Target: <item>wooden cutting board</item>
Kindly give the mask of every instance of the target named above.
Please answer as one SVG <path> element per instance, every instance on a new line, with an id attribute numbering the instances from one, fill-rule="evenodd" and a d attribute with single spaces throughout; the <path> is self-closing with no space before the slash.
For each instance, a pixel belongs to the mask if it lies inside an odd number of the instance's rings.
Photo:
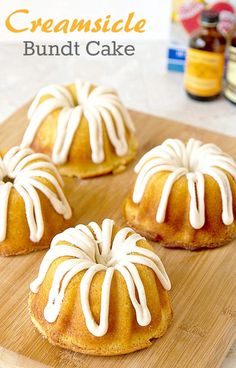
<path id="1" fill-rule="evenodd" d="M 86 356 L 70 352 L 51 345 L 34 329 L 27 312 L 27 299 L 29 291 L 29 283 L 35 278 L 40 263 L 45 252 L 38 252 L 28 255 L 0 259 L 0 347 L 0 363 L 4 367 L 42 367 L 46 365 L 65 368 L 80 367 L 107 368 L 138 367 L 153 368 L 214 368 L 219 367 L 236 336 L 236 241 L 219 249 L 194 252 L 182 250 L 170 250 L 162 248 L 157 244 L 155 247 L 163 261 L 169 274 L 172 284 L 171 295 L 174 313 L 174 320 L 166 335 L 152 344 L 151 348 L 124 356 L 106 358 Z M 65 179 L 67 195 L 74 210 L 74 216 L 77 222 L 86 224 L 92 220 L 100 222 L 107 216 L 123 224 L 120 207 L 134 179 L 133 162 L 124 173 L 114 176 L 108 176 L 89 180 Z M 222 149 L 236 157 L 236 139 L 137 112 L 131 112 L 137 127 L 140 148 L 137 159 L 152 147 L 171 137 L 186 140 L 191 137 L 218 144 Z M 7 148 L 20 143 L 26 124 L 27 105 L 18 111 L 0 127 L 0 148 Z"/>

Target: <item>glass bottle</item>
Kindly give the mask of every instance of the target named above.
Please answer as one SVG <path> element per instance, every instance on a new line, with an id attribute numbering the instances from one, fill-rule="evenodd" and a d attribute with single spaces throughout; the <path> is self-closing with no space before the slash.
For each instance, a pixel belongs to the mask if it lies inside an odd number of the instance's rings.
<path id="1" fill-rule="evenodd" d="M 222 81 L 224 73 L 225 50 L 226 46 L 226 40 L 218 30 L 217 25 L 219 21 L 219 16 L 216 12 L 208 10 L 204 10 L 201 15 L 201 27 L 192 34 L 190 40 L 187 52 L 184 82 L 185 90 L 190 97 L 196 100 L 205 101 L 209 101 L 214 99 L 219 96 L 222 90 Z"/>
<path id="2" fill-rule="evenodd" d="M 231 43 L 229 50 L 229 62 L 228 60 L 226 79 L 225 96 L 228 100 L 235 104 L 236 104 L 236 31 L 235 31 L 232 38 Z"/>

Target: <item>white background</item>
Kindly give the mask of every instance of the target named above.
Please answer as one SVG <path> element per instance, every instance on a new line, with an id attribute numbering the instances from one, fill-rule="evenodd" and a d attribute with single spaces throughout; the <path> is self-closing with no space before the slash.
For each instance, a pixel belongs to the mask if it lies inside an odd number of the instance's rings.
<path id="1" fill-rule="evenodd" d="M 96 38 L 117 38 L 127 40 L 137 39 L 141 41 L 150 40 L 162 40 L 168 37 L 171 2 L 171 0 L 39 0 L 21 1 L 17 0 L 3 1 L 0 7 L 0 39 L 4 41 L 12 41 L 28 39 L 41 40 L 59 39 L 63 40 L 68 39 L 78 39 L 82 40 L 94 37 L 94 35 L 75 32 L 67 35 L 61 34 L 43 34 L 39 32 L 33 34 L 29 32 L 14 34 L 7 30 L 5 26 L 5 21 L 8 15 L 18 9 L 30 9 L 30 15 L 17 15 L 16 17 L 18 26 L 22 25 L 25 26 L 32 20 L 41 17 L 46 20 L 48 18 L 53 18 L 58 21 L 64 19 L 82 18 L 95 19 L 100 17 L 104 18 L 111 13 L 112 19 L 116 20 L 122 18 L 126 18 L 129 13 L 135 11 L 137 20 L 143 18 L 147 19 L 146 29 L 145 33 L 138 34 L 132 33 L 126 34 L 122 32 L 118 34 L 106 33 L 105 35 L 101 33 L 96 33 Z"/>

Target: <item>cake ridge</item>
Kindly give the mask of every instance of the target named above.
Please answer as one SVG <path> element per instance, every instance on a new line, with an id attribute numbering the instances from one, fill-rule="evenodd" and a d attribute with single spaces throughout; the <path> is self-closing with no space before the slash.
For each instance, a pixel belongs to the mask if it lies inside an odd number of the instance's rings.
<path id="1" fill-rule="evenodd" d="M 52 85 L 42 88 L 36 96 L 28 111 L 28 116 L 30 120 L 29 124 L 25 132 L 21 145 L 24 148 L 31 145 L 36 135 L 38 130 L 46 117 L 57 109 L 61 109 L 58 116 L 56 137 L 53 148 L 52 155 L 52 159 L 55 164 L 63 164 L 67 162 L 69 153 L 75 134 L 84 115 L 88 122 L 91 151 L 91 158 L 94 163 L 102 163 L 105 159 L 103 141 L 102 120 L 105 124 L 109 139 L 115 150 L 117 155 L 121 157 L 126 155 L 128 151 L 128 145 L 126 135 L 126 129 L 131 132 L 135 132 L 135 128 L 127 110 L 122 104 L 117 94 L 111 88 L 103 87 L 94 87 L 88 82 L 83 82 L 77 78 L 75 86 L 77 101 L 74 101 L 72 94 L 67 88 L 60 85 Z M 40 98 L 50 95 L 50 97 L 40 103 Z"/>
<path id="2" fill-rule="evenodd" d="M 44 224 L 41 205 L 37 191 L 43 193 L 48 199 L 56 212 L 62 215 L 66 219 L 71 218 L 71 209 L 62 190 L 63 182 L 60 175 L 50 160 L 48 156 L 40 153 L 35 153 L 30 149 L 22 149 L 17 146 L 12 148 L 3 156 L 0 155 L 0 199 L 1 203 L 0 214 L 0 241 L 5 241 L 7 234 L 7 219 L 10 194 L 13 188 L 17 191 L 24 201 L 27 222 L 29 227 L 30 235 L 30 240 L 35 243 L 39 241 L 42 237 L 44 232 Z M 38 178 L 43 178 L 52 185 L 54 191 L 47 187 L 43 182 L 38 180 Z M 4 177 L 8 177 L 10 181 L 4 182 Z"/>
<path id="3" fill-rule="evenodd" d="M 217 146 L 213 144 L 203 144 L 201 141 L 191 138 L 186 145 L 181 141 L 177 139 L 168 139 L 158 146 L 146 153 L 135 167 L 135 171 L 138 175 L 136 181 L 132 197 L 133 202 L 137 204 L 141 202 L 149 181 L 156 173 L 166 171 L 170 173 L 164 185 L 156 215 L 156 219 L 157 223 L 163 223 L 165 220 L 167 207 L 170 194 L 173 186 L 176 181 L 186 175 L 190 199 L 190 204 L 189 219 L 191 226 L 195 229 L 199 229 L 203 227 L 205 223 L 205 205 L 204 192 L 205 175 L 211 176 L 217 183 L 220 189 L 222 204 L 222 222 L 226 225 L 232 224 L 234 220 L 232 194 L 228 174 L 236 181 L 236 164 L 234 160 L 226 154 Z"/>
<path id="4" fill-rule="evenodd" d="M 71 279 L 81 271 L 86 271 L 81 280 L 80 289 L 81 304 L 87 328 L 93 336 L 104 336 L 108 330 L 108 325 L 110 290 L 112 279 L 115 271 L 118 271 L 124 278 L 128 291 L 129 297 L 136 314 L 136 320 L 140 326 L 147 326 L 151 320 L 151 315 L 147 305 L 145 290 L 137 268 L 136 264 L 144 265 L 152 270 L 159 280 L 165 290 L 170 290 L 171 286 L 170 281 L 163 265 L 159 257 L 151 250 L 137 246 L 137 242 L 145 239 L 129 228 L 123 228 L 113 235 L 114 225 L 114 221 L 105 218 L 100 228 L 94 221 L 87 225 L 79 225 L 74 228 L 70 228 L 55 237 L 52 242 L 49 250 L 43 260 L 39 270 L 38 276 L 30 285 L 31 292 L 37 293 L 44 280 L 48 270 L 52 263 L 57 259 L 61 257 L 69 257 L 59 265 L 55 272 L 48 298 L 48 302 L 44 310 L 44 318 L 50 323 L 55 322 L 58 317 L 66 289 Z M 98 325 L 93 317 L 89 303 L 89 292 L 91 283 L 94 276 L 100 271 L 104 271 L 105 274 L 102 286 L 101 299 L 100 321 Z"/>

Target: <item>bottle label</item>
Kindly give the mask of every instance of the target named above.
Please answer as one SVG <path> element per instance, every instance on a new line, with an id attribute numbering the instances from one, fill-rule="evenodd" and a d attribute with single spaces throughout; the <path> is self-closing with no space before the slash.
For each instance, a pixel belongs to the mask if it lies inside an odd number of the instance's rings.
<path id="1" fill-rule="evenodd" d="M 187 52 L 186 64 L 185 69 L 185 76 L 184 83 L 186 91 L 196 96 L 205 97 L 209 97 L 214 96 L 220 93 L 222 88 L 222 80 L 224 72 L 224 54 L 205 51 L 189 48 Z"/>
<path id="2" fill-rule="evenodd" d="M 227 75 L 226 80 L 227 80 L 225 92 L 225 96 L 231 101 L 236 103 L 236 47 L 232 47 L 231 45 L 229 52 L 230 50 L 229 56 L 229 60 L 227 70 Z"/>

